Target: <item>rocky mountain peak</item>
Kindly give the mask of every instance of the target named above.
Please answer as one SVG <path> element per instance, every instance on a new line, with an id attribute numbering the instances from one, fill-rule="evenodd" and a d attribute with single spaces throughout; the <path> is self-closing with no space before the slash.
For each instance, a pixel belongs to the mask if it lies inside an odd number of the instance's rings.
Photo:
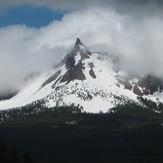
<path id="1" fill-rule="evenodd" d="M 63 76 L 61 80 L 61 82 L 63 82 L 67 81 L 69 83 L 71 81 L 76 79 L 81 80 L 85 80 L 86 78 L 83 72 L 84 68 L 85 70 L 85 65 L 84 61 L 85 59 L 89 59 L 90 57 L 88 56 L 92 54 L 91 53 L 88 49 L 81 41 L 78 37 L 76 40 L 76 41 L 75 45 L 71 52 L 71 53 L 68 54 L 66 60 L 65 64 L 66 66 L 67 71 Z"/>
<path id="2" fill-rule="evenodd" d="M 73 48 L 65 57 L 58 66 L 44 74 L 42 74 L 34 81 L 29 85 L 29 89 L 26 88 L 16 94 L 11 100 L 3 96 L 0 96 L 0 109 L 7 109 L 15 107 L 20 107 L 31 103 L 36 102 L 41 100 L 46 107 L 61 106 L 63 105 L 66 106 L 72 105 L 81 106 L 87 111 L 99 112 L 100 109 L 105 112 L 109 109 L 118 105 L 123 105 L 129 102 L 136 102 L 141 104 L 138 98 L 139 96 L 156 101 L 158 103 L 163 101 L 163 80 L 150 75 L 146 76 L 134 74 L 132 75 L 126 73 L 128 72 L 119 71 L 114 69 L 114 64 L 118 64 L 118 62 L 114 62 L 114 60 L 111 55 L 107 57 L 101 53 L 91 52 L 88 49 L 81 41 L 79 38 L 77 38 Z"/>
<path id="3" fill-rule="evenodd" d="M 64 60 L 66 64 L 66 68 L 68 69 L 70 68 L 74 68 L 74 67 L 77 63 L 81 63 L 86 59 L 90 58 L 90 54 L 91 56 L 92 54 L 88 49 L 81 41 L 78 37 L 76 40 L 76 42 L 70 53 L 69 53 L 65 56 Z"/>
<path id="4" fill-rule="evenodd" d="M 76 41 L 75 46 L 82 45 L 83 45 L 83 44 L 79 38 L 77 38 Z"/>
<path id="5" fill-rule="evenodd" d="M 72 55 L 76 55 L 78 52 L 83 53 L 90 53 L 87 47 L 83 44 L 79 38 L 78 39 L 77 37 L 76 42 L 71 52 Z"/>

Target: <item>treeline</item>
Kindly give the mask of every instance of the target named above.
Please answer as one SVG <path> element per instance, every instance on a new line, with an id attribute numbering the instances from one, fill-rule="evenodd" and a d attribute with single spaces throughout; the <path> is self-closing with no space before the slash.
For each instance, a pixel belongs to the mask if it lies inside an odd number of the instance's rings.
<path id="1" fill-rule="evenodd" d="M 4 111 L 0 112 L 1 121 L 0 128 L 0 134 L 5 138 L 6 144 L 0 137 L 0 163 L 59 163 L 69 163 L 73 162 L 78 163 L 88 163 L 92 162 L 96 163 L 103 162 L 112 162 L 116 163 L 123 162 L 129 163 L 131 162 L 135 163 L 140 162 L 162 162 L 163 143 L 162 139 L 163 135 L 163 123 L 162 104 L 155 104 L 145 99 L 140 99 L 143 101 L 141 106 L 134 103 L 129 103 L 125 105 L 118 106 L 112 109 L 107 113 L 101 112 L 97 114 L 83 112 L 82 108 L 74 105 L 61 107 L 47 108 L 41 103 L 35 103 L 22 108 Z M 28 148 L 28 152 L 24 150 Z"/>
<path id="2" fill-rule="evenodd" d="M 134 120 L 139 122 L 143 121 L 147 123 L 162 123 L 163 115 L 162 113 L 163 109 L 163 104 L 161 103 L 156 103 L 150 100 L 141 98 L 140 96 L 139 100 L 142 104 L 137 105 L 139 104 L 129 102 L 129 103 L 125 105 L 121 105 L 111 109 L 106 113 L 100 112 L 96 114 L 84 112 L 82 107 L 78 106 L 74 106 L 76 105 L 57 107 L 49 108 L 45 107 L 43 103 L 40 101 L 34 103 L 21 108 L 14 109 L 2 111 L 0 113 L 0 127 L 4 127 L 8 126 L 12 127 L 16 126 L 16 127 L 39 126 L 51 126 L 55 127 L 59 125 L 62 126 L 75 125 L 91 123 L 95 124 L 100 123 L 112 123 L 116 124 L 118 123 L 116 117 L 118 117 L 118 119 L 124 119 L 124 121 Z"/>
<path id="3" fill-rule="evenodd" d="M 28 126 L 32 124 L 37 124 L 39 125 L 44 124 L 48 124 L 49 122 L 60 123 L 65 123 L 66 121 L 70 121 L 74 116 L 75 114 L 79 114 L 82 112 L 82 108 L 78 106 L 73 105 L 69 106 L 65 106 L 49 108 L 43 106 L 41 102 L 37 102 L 30 105 L 25 106 L 21 108 L 17 108 L 8 110 L 0 111 L 0 126 L 2 127 L 7 125 L 16 126 L 14 125 L 26 126 L 26 125 Z"/>

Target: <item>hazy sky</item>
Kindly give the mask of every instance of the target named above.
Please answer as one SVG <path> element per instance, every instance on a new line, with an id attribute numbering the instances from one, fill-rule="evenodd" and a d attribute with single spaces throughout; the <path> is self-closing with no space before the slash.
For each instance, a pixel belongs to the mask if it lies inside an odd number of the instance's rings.
<path id="1" fill-rule="evenodd" d="M 142 73 L 146 74 L 153 73 L 163 78 L 163 66 L 162 62 L 163 58 L 163 12 L 162 8 L 163 4 L 162 0 L 81 0 L 18 0 L 0 0 L 0 76 L 0 94 L 8 89 L 15 87 L 19 89 L 25 84 L 26 77 L 32 73 L 43 71 L 54 65 L 60 61 L 72 47 L 77 37 L 78 37 L 93 51 L 103 51 L 120 57 L 121 61 L 120 66 L 128 71 Z"/>

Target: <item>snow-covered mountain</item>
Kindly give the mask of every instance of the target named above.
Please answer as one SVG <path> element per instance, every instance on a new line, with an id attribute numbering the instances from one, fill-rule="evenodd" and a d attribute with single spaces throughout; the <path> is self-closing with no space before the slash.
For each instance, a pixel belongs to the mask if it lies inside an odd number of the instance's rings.
<path id="1" fill-rule="evenodd" d="M 137 97 L 140 96 L 151 99 L 159 103 L 163 101 L 163 81 L 154 77 L 155 76 L 148 75 L 148 76 L 128 74 L 118 69 L 118 63 L 115 57 L 110 55 L 94 52 L 90 52 L 88 48 L 77 38 L 75 45 L 70 53 L 66 55 L 64 59 L 56 66 L 51 69 L 47 72 L 40 75 L 36 78 L 23 89 L 15 95 L 9 99 L 0 101 L 0 108 L 1 110 L 25 106 L 25 105 L 40 101 L 47 107 L 73 105 L 83 107 L 84 110 L 88 112 L 97 112 L 101 111 L 106 112 L 111 108 L 120 104 L 124 104 L 129 102 L 133 102 L 141 104 Z"/>

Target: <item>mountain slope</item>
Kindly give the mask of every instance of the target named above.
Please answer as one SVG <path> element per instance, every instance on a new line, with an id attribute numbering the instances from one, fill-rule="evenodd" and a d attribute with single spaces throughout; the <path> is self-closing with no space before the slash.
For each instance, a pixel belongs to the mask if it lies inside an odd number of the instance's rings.
<path id="1" fill-rule="evenodd" d="M 44 105 L 48 107 L 59 106 L 74 105 L 83 107 L 84 110 L 88 112 L 97 112 L 102 111 L 107 112 L 111 108 L 118 105 L 123 104 L 130 102 L 135 102 L 141 104 L 137 97 L 138 96 L 143 96 L 157 101 L 158 102 L 162 102 L 162 93 L 163 86 L 162 81 L 153 77 L 137 76 L 126 75 L 126 73 L 116 69 L 117 63 L 112 56 L 100 53 L 90 52 L 86 46 L 78 39 L 77 39 L 74 47 L 70 53 L 66 55 L 64 59 L 58 65 L 47 72 L 41 75 L 33 81 L 25 88 L 20 91 L 17 95 L 8 100 L 0 101 L 0 110 L 24 106 L 33 102 L 42 101 Z"/>

